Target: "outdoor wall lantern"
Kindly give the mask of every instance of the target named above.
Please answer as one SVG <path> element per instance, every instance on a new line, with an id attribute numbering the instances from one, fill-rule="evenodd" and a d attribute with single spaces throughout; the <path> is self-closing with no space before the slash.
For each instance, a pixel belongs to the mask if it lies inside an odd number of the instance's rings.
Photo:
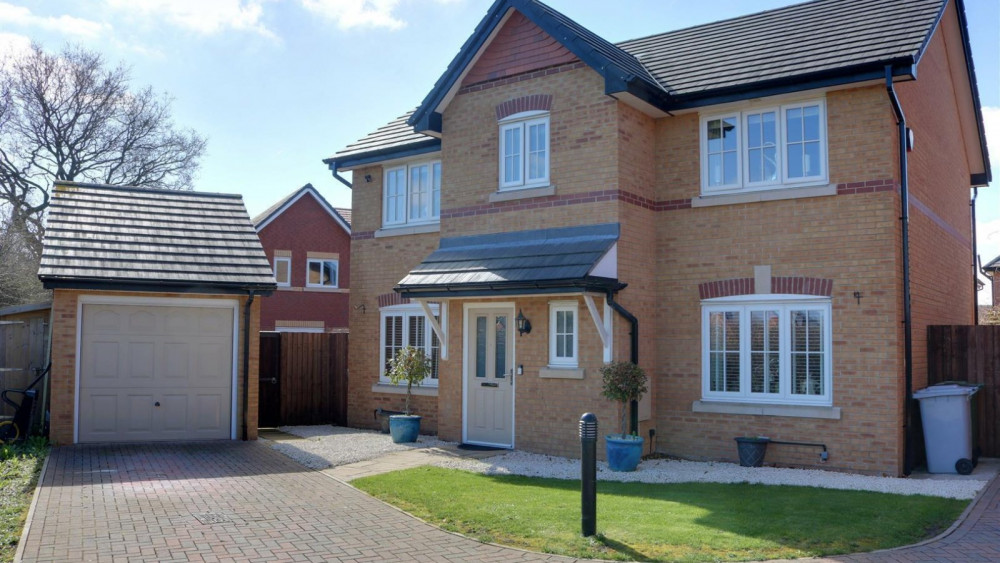
<path id="1" fill-rule="evenodd" d="M 524 316 L 522 310 L 519 309 L 518 314 L 516 318 L 516 326 L 520 336 L 521 335 L 531 332 L 531 324 L 529 320 Z"/>

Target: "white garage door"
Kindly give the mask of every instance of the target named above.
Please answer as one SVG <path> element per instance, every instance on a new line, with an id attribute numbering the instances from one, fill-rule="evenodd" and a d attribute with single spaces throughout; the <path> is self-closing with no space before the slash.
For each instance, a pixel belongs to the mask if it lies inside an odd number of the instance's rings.
<path id="1" fill-rule="evenodd" d="M 114 442 L 170 440 L 226 439 L 231 438 L 231 414 L 233 367 L 233 307 L 161 306 L 107 304 L 85 304 L 83 308 L 79 400 L 79 442 Z"/>

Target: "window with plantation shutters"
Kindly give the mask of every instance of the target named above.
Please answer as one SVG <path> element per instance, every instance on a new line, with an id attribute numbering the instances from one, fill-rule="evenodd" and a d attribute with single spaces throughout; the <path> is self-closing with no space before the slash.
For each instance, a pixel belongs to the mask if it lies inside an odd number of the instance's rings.
<path id="1" fill-rule="evenodd" d="M 772 403 L 832 405 L 831 305 L 829 299 L 794 295 L 777 295 L 762 299 L 762 295 L 754 295 L 703 300 L 703 399 Z"/>
<path id="2" fill-rule="evenodd" d="M 422 385 L 437 385 L 440 357 L 440 342 L 428 322 L 421 307 L 412 305 L 398 305 L 383 308 L 380 313 L 382 318 L 380 339 L 381 343 L 381 365 L 380 382 L 388 382 L 387 372 L 390 368 L 390 361 L 398 350 L 407 345 L 423 350 L 431 362 L 431 375 Z M 439 305 L 430 305 L 436 319 L 440 319 L 438 309 Z"/>

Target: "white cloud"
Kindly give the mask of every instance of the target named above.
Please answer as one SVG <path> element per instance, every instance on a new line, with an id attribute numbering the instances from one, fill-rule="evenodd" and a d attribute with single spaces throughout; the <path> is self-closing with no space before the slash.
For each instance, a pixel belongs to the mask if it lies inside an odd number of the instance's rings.
<path id="1" fill-rule="evenodd" d="M 32 13 L 28 8 L 17 6 L 4 2 L 0 2 L 0 23 L 25 27 L 32 27 L 60 33 L 61 34 L 90 39 L 97 38 L 110 32 L 111 26 L 107 24 L 66 15 L 53 17 L 39 16 Z"/>
<path id="2" fill-rule="evenodd" d="M 272 39 L 277 37 L 260 21 L 263 11 L 262 0 L 106 0 L 106 4 L 113 9 L 144 19 L 162 21 L 206 35 L 213 35 L 227 30 L 250 31 Z"/>
<path id="3" fill-rule="evenodd" d="M 363 28 L 386 28 L 393 31 L 403 27 L 407 24 L 393 13 L 399 5 L 399 0 L 302 0 L 303 7 L 312 12 L 334 21 L 340 29 Z"/>

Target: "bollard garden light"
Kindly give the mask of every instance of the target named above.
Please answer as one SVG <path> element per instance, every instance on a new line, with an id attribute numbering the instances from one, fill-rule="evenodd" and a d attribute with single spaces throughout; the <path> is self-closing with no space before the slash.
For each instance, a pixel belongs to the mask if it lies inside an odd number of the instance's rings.
<path id="1" fill-rule="evenodd" d="M 581 444 L 581 521 L 582 534 L 585 537 L 596 535 L 596 446 L 598 431 L 598 421 L 596 415 L 586 412 L 581 418 L 579 424 L 579 429 Z"/>

